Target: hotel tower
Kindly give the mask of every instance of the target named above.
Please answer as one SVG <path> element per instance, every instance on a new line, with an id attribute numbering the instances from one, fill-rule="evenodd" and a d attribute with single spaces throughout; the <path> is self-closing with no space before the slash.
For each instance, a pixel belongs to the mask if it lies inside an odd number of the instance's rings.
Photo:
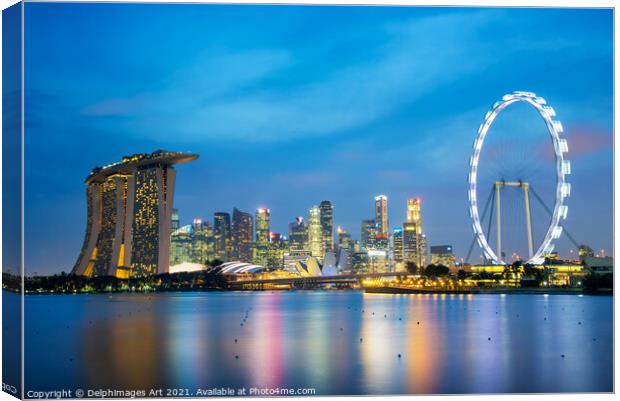
<path id="1" fill-rule="evenodd" d="M 77 275 L 92 276 L 115 276 L 121 278 L 131 278 L 169 272 L 170 233 L 176 172 L 172 165 L 191 161 L 197 159 L 198 155 L 158 150 L 150 154 L 138 154 L 123 157 L 122 161 L 93 169 L 86 179 L 87 215 L 87 227 L 83 246 L 72 272 Z"/>

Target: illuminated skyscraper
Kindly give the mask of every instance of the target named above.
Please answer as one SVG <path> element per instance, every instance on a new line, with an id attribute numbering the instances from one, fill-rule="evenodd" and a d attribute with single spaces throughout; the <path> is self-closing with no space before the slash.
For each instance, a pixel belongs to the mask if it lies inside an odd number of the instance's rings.
<path id="1" fill-rule="evenodd" d="M 314 256 L 320 259 L 322 259 L 324 255 L 323 248 L 322 231 L 320 217 L 320 210 L 318 206 L 314 206 L 309 210 L 308 229 L 308 249 L 311 253 L 311 256 Z"/>
<path id="2" fill-rule="evenodd" d="M 388 271 L 388 255 L 386 250 L 378 250 L 372 249 L 367 251 L 368 263 L 368 271 L 371 273 L 384 273 Z"/>
<path id="3" fill-rule="evenodd" d="M 304 221 L 303 217 L 299 216 L 295 220 L 289 224 L 289 232 L 288 251 L 285 252 L 283 258 L 284 269 L 291 272 L 295 272 L 296 270 L 295 266 L 296 262 L 305 262 L 311 255 L 308 246 L 308 234 L 307 225 Z"/>
<path id="4" fill-rule="evenodd" d="M 269 249 L 270 231 L 270 213 L 269 209 L 263 208 L 258 208 L 256 211 L 255 220 L 256 228 L 255 241 L 253 251 L 253 263 L 257 265 L 267 266 L 268 253 Z"/>
<path id="5" fill-rule="evenodd" d="M 186 262 L 193 262 L 193 250 L 192 231 L 193 229 L 191 225 L 185 225 L 187 226 L 182 226 L 173 231 L 171 235 L 170 256 L 170 266 L 174 266 Z"/>
<path id="6" fill-rule="evenodd" d="M 426 237 L 423 233 L 421 214 L 421 203 L 420 198 L 411 198 L 407 200 L 407 220 L 403 225 L 403 256 L 405 262 L 413 262 L 420 268 L 426 267 L 427 263 L 427 244 Z"/>
<path id="7" fill-rule="evenodd" d="M 198 219 L 194 219 L 193 226 L 192 244 L 193 252 L 193 262 L 206 265 L 214 259 L 215 259 L 215 244 L 213 232 L 213 228 L 209 222 Z"/>
<path id="8" fill-rule="evenodd" d="M 230 261 L 232 247 L 230 213 L 216 212 L 214 215 L 214 231 L 215 253 L 215 257 L 223 262 Z"/>
<path id="9" fill-rule="evenodd" d="M 421 215 L 420 210 L 421 206 L 421 202 L 420 198 L 408 198 L 407 203 L 406 222 L 419 222 L 421 219 Z"/>
<path id="10" fill-rule="evenodd" d="M 339 264 L 344 266 L 344 261 L 339 259 L 343 257 L 347 259 L 346 266 L 351 267 L 352 265 L 352 255 L 354 251 L 354 244 L 350 233 L 348 233 L 339 226 L 337 230 L 338 238 L 338 250 Z"/>
<path id="11" fill-rule="evenodd" d="M 288 242 L 285 237 L 281 236 L 279 233 L 271 232 L 270 235 L 270 240 L 268 250 L 267 263 L 265 267 L 268 267 L 272 269 L 279 269 L 283 268 L 284 264 L 284 254 L 289 252 Z"/>
<path id="12" fill-rule="evenodd" d="M 325 253 L 334 251 L 333 228 L 333 207 L 330 201 L 322 201 L 319 206 L 320 210 L 320 217 L 322 233 L 323 245 L 323 252 Z"/>
<path id="13" fill-rule="evenodd" d="M 377 225 L 375 220 L 362 220 L 361 227 L 361 231 L 360 235 L 361 243 L 362 248 L 367 249 L 374 249 L 375 247 L 376 238 L 378 231 Z"/>
<path id="14" fill-rule="evenodd" d="M 121 278 L 137 277 L 167 272 L 169 268 L 170 239 L 172 219 L 173 199 L 176 172 L 171 165 L 195 160 L 198 156 L 176 152 L 157 151 L 150 154 L 139 154 L 123 157 L 122 161 L 93 169 L 86 179 L 87 213 L 87 227 L 83 246 L 72 272 L 77 275 L 94 276 L 115 276 Z"/>
<path id="15" fill-rule="evenodd" d="M 431 256 L 431 263 L 437 265 L 442 265 L 451 268 L 455 268 L 456 259 L 451 245 L 442 245 L 440 246 L 431 246 L 430 250 Z"/>
<path id="16" fill-rule="evenodd" d="M 367 251 L 361 251 L 352 253 L 352 270 L 357 274 L 361 273 L 365 273 L 369 272 L 369 257 Z"/>
<path id="17" fill-rule="evenodd" d="M 289 247 L 291 251 L 304 251 L 308 250 L 307 241 L 308 243 L 308 235 L 307 226 L 304 221 L 302 216 L 297 217 L 295 221 L 289 224 Z"/>
<path id="18" fill-rule="evenodd" d="M 179 212 L 178 211 L 175 207 L 172 211 L 171 224 L 171 231 L 177 230 L 180 226 Z"/>
<path id="19" fill-rule="evenodd" d="M 256 227 L 256 236 L 255 240 L 257 243 L 266 244 L 269 242 L 270 228 L 270 210 L 266 208 L 258 208 L 256 211 L 255 221 Z"/>
<path id="20" fill-rule="evenodd" d="M 339 226 L 337 230 L 338 238 L 338 248 L 341 249 L 341 248 L 346 249 L 352 250 L 353 245 L 352 240 L 351 234 L 347 232 Z"/>
<path id="21" fill-rule="evenodd" d="M 403 227 L 395 227 L 393 230 L 391 245 L 392 260 L 394 267 L 394 271 L 401 272 L 399 271 L 404 271 L 404 259 L 403 234 Z"/>
<path id="22" fill-rule="evenodd" d="M 384 195 L 380 195 L 375 197 L 375 221 L 377 225 L 378 233 L 386 236 L 389 234 L 388 211 L 387 197 Z"/>
<path id="23" fill-rule="evenodd" d="M 243 212 L 234 207 L 232 221 L 232 240 L 233 244 L 232 249 L 232 259 L 248 263 L 252 263 L 252 248 L 253 226 L 253 219 L 251 214 Z"/>

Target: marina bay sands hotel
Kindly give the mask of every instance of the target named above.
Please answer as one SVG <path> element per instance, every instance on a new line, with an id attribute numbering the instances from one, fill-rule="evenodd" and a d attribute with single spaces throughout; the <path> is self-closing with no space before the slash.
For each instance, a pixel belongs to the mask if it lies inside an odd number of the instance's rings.
<path id="1" fill-rule="evenodd" d="M 176 171 L 171 165 L 196 160 L 198 155 L 158 150 L 150 154 L 137 154 L 123 157 L 121 161 L 93 169 L 86 179 L 87 215 L 87 227 L 83 246 L 72 272 L 77 275 L 92 276 L 115 276 L 121 278 L 130 278 L 168 272 L 169 266 L 170 229 Z"/>

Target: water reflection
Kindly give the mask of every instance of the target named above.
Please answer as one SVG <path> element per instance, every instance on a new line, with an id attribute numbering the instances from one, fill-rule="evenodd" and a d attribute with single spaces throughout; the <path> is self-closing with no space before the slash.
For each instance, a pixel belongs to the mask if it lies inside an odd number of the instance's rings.
<path id="1" fill-rule="evenodd" d="M 426 394 L 431 393 L 612 391 L 612 297 L 592 297 L 517 295 L 372 295 L 353 292 L 237 292 L 233 293 L 186 293 L 71 296 L 34 296 L 26 298 L 26 387 L 38 390 L 81 387 L 86 388 L 146 389 L 153 387 L 210 388 L 217 386 L 244 387 L 315 387 L 318 394 Z"/>

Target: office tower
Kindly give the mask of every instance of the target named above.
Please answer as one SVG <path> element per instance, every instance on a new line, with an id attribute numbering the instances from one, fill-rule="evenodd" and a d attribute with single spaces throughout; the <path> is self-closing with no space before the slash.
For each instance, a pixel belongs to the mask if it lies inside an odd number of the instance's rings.
<path id="1" fill-rule="evenodd" d="M 320 218 L 322 234 L 323 244 L 323 253 L 332 252 L 334 251 L 333 228 L 333 207 L 330 201 L 322 201 L 319 206 L 320 210 Z"/>
<path id="2" fill-rule="evenodd" d="M 168 272 L 169 268 L 173 200 L 176 171 L 172 165 L 196 160 L 197 155 L 169 152 L 160 150 L 149 154 L 137 154 L 123 157 L 121 161 L 93 169 L 86 179 L 87 213 L 87 224 L 86 233 L 82 248 L 72 272 L 77 275 L 94 276 L 115 276 L 121 278 L 138 277 Z"/>
<path id="3" fill-rule="evenodd" d="M 375 221 L 377 225 L 378 233 L 387 236 L 389 233 L 388 212 L 387 197 L 384 195 L 380 195 L 375 197 Z"/>
<path id="4" fill-rule="evenodd" d="M 231 242 L 231 229 L 230 214 L 223 212 L 216 212 L 214 215 L 214 227 L 215 257 L 224 262 L 230 261 Z"/>
<path id="5" fill-rule="evenodd" d="M 266 208 L 257 208 L 255 217 L 256 233 L 255 239 L 256 243 L 261 244 L 266 244 L 269 242 L 270 228 L 270 210 Z"/>
<path id="6" fill-rule="evenodd" d="M 172 212 L 171 221 L 171 231 L 177 230 L 180 226 L 180 221 L 178 209 L 174 208 L 173 208 Z"/>
<path id="7" fill-rule="evenodd" d="M 284 270 L 293 273 L 297 272 L 296 265 L 297 262 L 304 262 L 312 255 L 308 249 L 308 234 L 307 225 L 304 221 L 303 217 L 299 216 L 295 221 L 289 224 L 289 228 L 288 251 L 285 252 L 283 258 Z"/>
<path id="8" fill-rule="evenodd" d="M 174 266 L 186 262 L 193 262 L 193 252 L 192 229 L 192 225 L 187 225 L 178 228 L 172 232 L 171 236 L 170 255 L 170 266 Z"/>
<path id="9" fill-rule="evenodd" d="M 386 250 L 372 249 L 367 251 L 367 257 L 368 271 L 371 273 L 384 273 L 388 271 L 388 254 Z"/>
<path id="10" fill-rule="evenodd" d="M 421 207 L 421 202 L 420 198 L 409 198 L 407 201 L 406 222 L 417 222 L 421 220 L 421 215 L 420 211 Z"/>
<path id="11" fill-rule="evenodd" d="M 267 267 L 267 262 L 269 250 L 270 230 L 270 211 L 266 208 L 257 208 L 255 216 L 255 228 L 256 226 L 255 240 L 253 248 L 253 256 L 252 260 L 254 264 Z"/>
<path id="12" fill-rule="evenodd" d="M 431 246 L 431 264 L 437 265 L 441 265 L 445 266 L 449 268 L 454 268 L 456 264 L 456 259 L 452 249 L 452 245 L 443 245 L 439 246 Z"/>
<path id="13" fill-rule="evenodd" d="M 253 219 L 251 214 L 243 212 L 236 208 L 233 209 L 232 224 L 232 240 L 233 244 L 232 249 L 232 259 L 241 262 L 252 263 L 252 253 Z"/>
<path id="14" fill-rule="evenodd" d="M 206 265 L 215 259 L 215 243 L 213 229 L 210 223 L 197 218 L 193 222 L 192 242 L 193 254 L 192 262 Z"/>
<path id="15" fill-rule="evenodd" d="M 322 231 L 320 217 L 320 210 L 318 206 L 314 206 L 309 210 L 308 229 L 308 249 L 311 253 L 311 256 L 315 256 L 321 261 L 324 255 L 323 248 Z"/>
<path id="16" fill-rule="evenodd" d="M 405 262 L 414 262 L 418 268 L 424 268 L 427 264 L 427 251 L 426 236 L 417 231 L 419 227 L 415 223 L 405 222 L 403 225 L 403 257 Z"/>
<path id="17" fill-rule="evenodd" d="M 280 269 L 284 267 L 284 255 L 289 251 L 288 246 L 288 242 L 285 237 L 282 236 L 278 233 L 271 232 L 267 258 L 267 263 L 266 267 L 273 269 Z"/>
<path id="18" fill-rule="evenodd" d="M 352 262 L 351 258 L 354 250 L 353 247 L 353 241 L 351 237 L 350 233 L 348 233 L 339 226 L 337 230 L 338 238 L 338 265 L 345 265 L 345 261 L 341 259 L 346 257 L 346 266 L 350 268 L 352 266 Z"/>
<path id="19" fill-rule="evenodd" d="M 375 249 L 375 243 L 378 230 L 375 220 L 362 220 L 361 227 L 361 236 L 360 234 L 361 244 L 362 248 L 367 249 Z"/>
<path id="20" fill-rule="evenodd" d="M 351 234 L 347 232 L 339 226 L 337 230 L 338 240 L 338 248 L 351 249 L 352 249 L 352 239 Z"/>
<path id="21" fill-rule="evenodd" d="M 394 271 L 400 272 L 405 270 L 404 262 L 404 258 L 403 235 L 403 227 L 395 227 L 393 230 L 391 245 L 392 260 L 394 267 Z"/>
<path id="22" fill-rule="evenodd" d="M 307 226 L 304 221 L 302 216 L 298 216 L 295 221 L 289 224 L 289 247 L 291 251 L 304 251 L 308 249 L 307 247 L 308 237 Z"/>
<path id="23" fill-rule="evenodd" d="M 359 251 L 352 254 L 352 270 L 356 273 L 367 273 L 369 270 L 368 261 L 369 263 L 369 257 L 367 251 Z"/>
<path id="24" fill-rule="evenodd" d="M 413 262 L 420 268 L 426 267 L 427 263 L 427 250 L 426 237 L 423 233 L 422 227 L 421 210 L 421 203 L 420 198 L 412 198 L 407 200 L 407 220 L 403 225 L 403 254 L 405 262 Z"/>
<path id="25" fill-rule="evenodd" d="M 375 236 L 373 249 L 375 249 L 387 251 L 389 248 L 389 236 L 386 234 L 377 233 Z"/>

